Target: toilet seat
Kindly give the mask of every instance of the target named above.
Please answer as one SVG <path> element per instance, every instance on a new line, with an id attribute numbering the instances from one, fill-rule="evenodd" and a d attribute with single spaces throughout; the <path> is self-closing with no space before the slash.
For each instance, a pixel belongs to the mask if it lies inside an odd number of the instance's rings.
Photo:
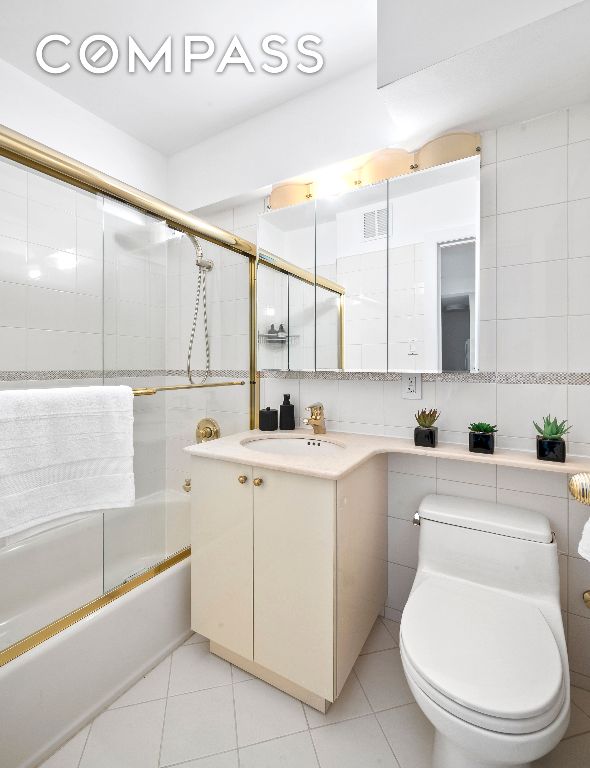
<path id="1" fill-rule="evenodd" d="M 530 733 L 542 729 L 555 720 L 565 699 L 565 687 L 562 660 L 555 638 L 538 606 L 503 592 L 468 582 L 437 575 L 425 579 L 409 596 L 401 621 L 400 646 L 406 672 L 423 692 L 446 711 L 476 726 L 502 733 Z"/>

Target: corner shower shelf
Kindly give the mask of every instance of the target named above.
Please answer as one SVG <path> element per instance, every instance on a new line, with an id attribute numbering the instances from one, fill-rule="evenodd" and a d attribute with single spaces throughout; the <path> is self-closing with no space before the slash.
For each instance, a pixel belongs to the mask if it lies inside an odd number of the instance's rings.
<path id="1" fill-rule="evenodd" d="M 289 343 L 292 344 L 295 340 L 299 339 L 299 335 L 294 335 L 279 337 L 273 334 L 267 334 L 259 333 L 258 336 L 259 343 L 275 345 L 281 346 L 281 345 Z"/>

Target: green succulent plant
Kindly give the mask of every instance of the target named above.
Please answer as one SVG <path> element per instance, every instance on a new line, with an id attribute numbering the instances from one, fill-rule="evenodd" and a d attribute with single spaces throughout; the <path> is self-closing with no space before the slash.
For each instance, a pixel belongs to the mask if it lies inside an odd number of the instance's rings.
<path id="1" fill-rule="evenodd" d="M 432 427 L 440 415 L 439 411 L 436 409 L 425 410 L 427 409 L 421 409 L 415 414 L 415 418 L 419 426 L 424 428 L 428 428 Z"/>
<path id="2" fill-rule="evenodd" d="M 548 415 L 543 418 L 543 425 L 541 428 L 534 420 L 533 423 L 535 428 L 539 434 L 544 439 L 563 439 L 563 437 L 571 428 L 571 426 L 566 426 L 567 420 L 560 421 L 559 423 L 556 417 L 552 419 L 550 415 Z"/>
<path id="3" fill-rule="evenodd" d="M 492 425 L 488 423 L 484 422 L 474 422 L 469 425 L 469 431 L 479 433 L 492 434 L 498 431 L 496 425 Z"/>

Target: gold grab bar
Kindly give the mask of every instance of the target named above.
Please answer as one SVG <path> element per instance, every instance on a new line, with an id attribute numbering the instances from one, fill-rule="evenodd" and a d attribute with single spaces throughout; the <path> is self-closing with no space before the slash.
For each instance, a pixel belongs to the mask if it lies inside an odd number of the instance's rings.
<path id="1" fill-rule="evenodd" d="M 190 384 L 157 387 L 145 387 L 134 389 L 132 390 L 134 396 L 150 396 L 160 392 L 182 390 L 190 389 L 220 387 L 245 385 L 245 381 L 233 381 L 231 382 L 210 383 Z"/>

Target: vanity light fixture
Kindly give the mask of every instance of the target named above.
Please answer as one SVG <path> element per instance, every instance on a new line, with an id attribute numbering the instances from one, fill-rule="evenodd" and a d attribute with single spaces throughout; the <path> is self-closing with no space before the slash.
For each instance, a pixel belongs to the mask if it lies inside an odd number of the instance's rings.
<path id="1" fill-rule="evenodd" d="M 312 181 L 302 181 L 283 182 L 273 187 L 269 201 L 269 208 L 274 210 L 318 198 L 341 194 L 346 191 L 433 167 L 480 154 L 480 135 L 474 133 L 456 132 L 437 137 L 415 151 L 409 151 L 401 148 L 387 147 L 372 154 L 350 160 L 311 173 Z"/>

